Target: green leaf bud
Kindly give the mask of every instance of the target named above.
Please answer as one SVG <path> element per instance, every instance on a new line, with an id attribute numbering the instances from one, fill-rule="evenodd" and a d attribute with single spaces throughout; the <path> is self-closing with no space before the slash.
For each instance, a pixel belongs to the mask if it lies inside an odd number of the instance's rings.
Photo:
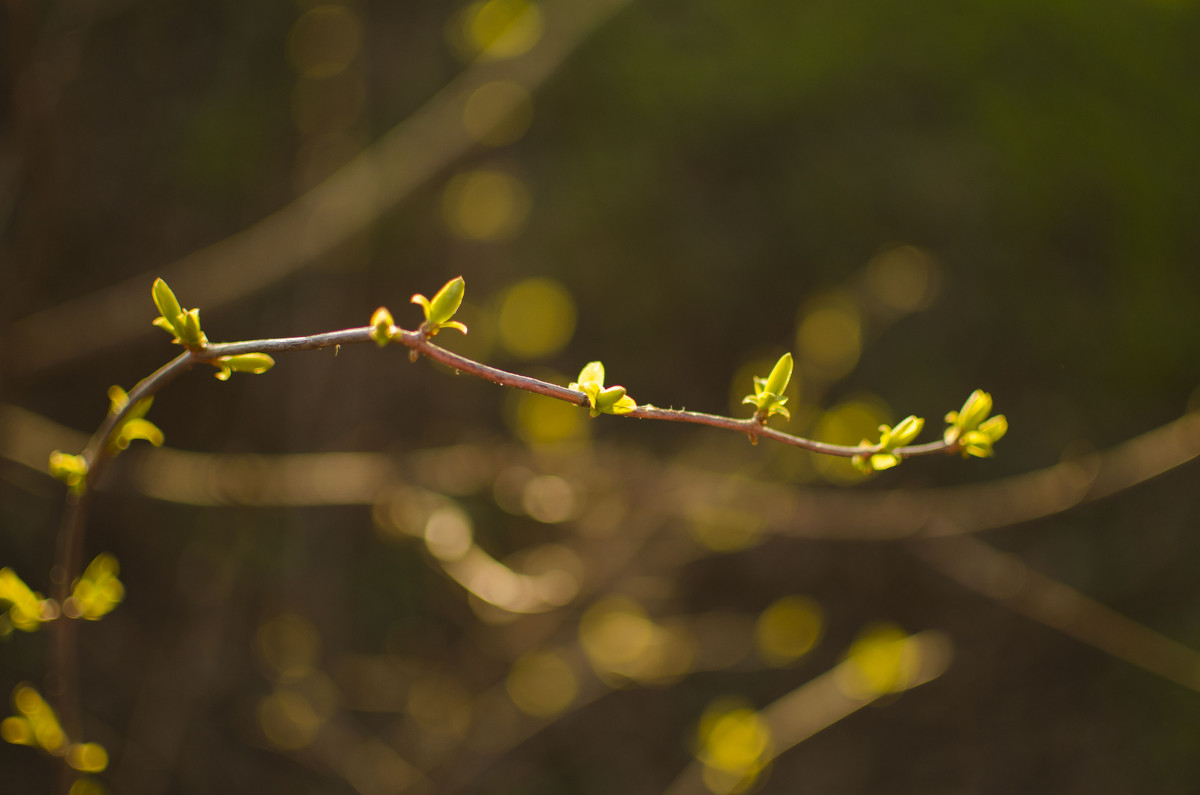
<path id="1" fill-rule="evenodd" d="M 1007 432 L 1008 426 L 1005 415 L 997 415 L 988 419 L 979 425 L 978 431 L 988 436 L 993 443 L 1000 440 Z"/>
<path id="2" fill-rule="evenodd" d="M 128 395 L 123 388 L 117 385 L 112 385 L 107 392 L 110 402 L 109 414 L 116 414 L 125 410 L 128 405 Z M 125 420 L 144 417 L 153 403 L 153 396 L 142 398 L 127 414 Z"/>
<path id="3" fill-rule="evenodd" d="M 601 361 L 595 361 L 588 364 L 581 370 L 576 383 L 572 383 L 569 388 L 579 391 L 586 391 L 580 388 L 582 385 L 591 384 L 602 386 L 605 378 L 605 370 Z"/>
<path id="4" fill-rule="evenodd" d="M 793 357 L 789 351 L 780 357 L 767 379 L 763 387 L 763 391 L 781 397 L 790 380 L 793 370 Z"/>
<path id="5" fill-rule="evenodd" d="M 161 430 L 151 422 L 145 419 L 135 417 L 124 422 L 113 440 L 113 444 L 119 449 L 126 449 L 131 441 L 139 439 L 147 441 L 156 447 L 161 447 L 164 441 L 164 436 Z"/>
<path id="6" fill-rule="evenodd" d="M 372 327 L 371 337 L 377 344 L 380 347 L 386 346 L 391 339 L 391 330 L 395 324 L 392 316 L 386 307 L 379 307 L 372 315 L 370 323 Z"/>
<path id="7" fill-rule="evenodd" d="M 244 372 L 254 374 L 263 374 L 273 367 L 275 363 L 273 357 L 263 353 L 248 353 L 219 357 L 211 363 L 220 370 L 215 376 L 221 381 L 227 380 L 233 372 Z"/>
<path id="8" fill-rule="evenodd" d="M 624 387 L 620 386 L 614 386 L 601 390 L 595 399 L 594 412 L 613 413 L 614 408 L 622 398 L 626 397 L 626 391 Z"/>
<path id="9" fill-rule="evenodd" d="M 154 323 L 177 336 L 181 336 L 182 329 L 179 324 L 179 318 L 184 313 L 182 308 L 171 289 L 163 279 L 159 278 L 153 283 L 152 296 L 155 304 L 161 314 L 161 320 L 166 322 L 160 323 L 157 319 Z"/>
<path id="10" fill-rule="evenodd" d="M 433 337 L 443 328 L 453 328 L 467 334 L 467 327 L 462 323 L 451 320 L 460 307 L 465 293 L 465 280 L 460 275 L 444 285 L 431 301 L 421 294 L 412 295 L 411 301 L 421 305 L 424 311 L 425 321 L 420 328 L 425 337 Z"/>
<path id="11" fill-rule="evenodd" d="M 110 400 L 110 414 L 116 414 L 123 410 L 128 404 L 128 396 L 124 389 L 117 385 L 113 385 L 108 389 L 107 394 Z"/>
<path id="12" fill-rule="evenodd" d="M 465 281 L 461 275 L 449 282 L 436 294 L 431 303 L 429 319 L 435 324 L 440 325 L 450 320 L 458 310 L 462 302 L 465 292 Z"/>
<path id="13" fill-rule="evenodd" d="M 946 444 L 954 444 L 960 440 L 963 435 L 974 430 L 986 419 L 992 408 L 992 396 L 978 388 L 972 393 L 959 411 L 952 411 L 946 414 L 945 419 L 949 425 L 944 434 L 944 440 Z"/>
<path id="14" fill-rule="evenodd" d="M 56 478 L 64 482 L 75 494 L 80 494 L 86 489 L 86 478 L 88 471 L 88 464 L 82 456 L 67 454 L 56 450 L 51 453 L 49 460 L 49 471 Z"/>
<path id="15" fill-rule="evenodd" d="M 590 407 L 590 416 L 595 417 L 602 413 L 617 414 L 626 414 L 634 410 L 637 405 L 622 386 L 604 387 L 605 370 L 602 362 L 596 361 L 590 363 L 583 368 L 576 382 L 572 382 L 568 388 L 587 395 Z"/>
<path id="16" fill-rule="evenodd" d="M 157 327 L 161 328 L 176 337 L 176 342 L 178 339 L 179 333 L 175 325 L 163 317 L 153 319 L 152 324 Z"/>
<path id="17" fill-rule="evenodd" d="M 991 395 L 977 388 L 969 397 L 958 414 L 956 422 L 962 433 L 975 430 L 982 421 L 990 414 L 993 402 Z"/>
<path id="18" fill-rule="evenodd" d="M 183 332 L 180 337 L 183 344 L 189 348 L 202 348 L 206 345 L 208 341 L 201 328 L 199 318 L 199 309 L 193 308 L 183 314 Z"/>
<path id="19" fill-rule="evenodd" d="M 871 468 L 875 471 L 882 471 L 897 466 L 902 459 L 898 456 L 889 452 L 884 452 L 871 455 L 870 460 Z"/>
<path id="20" fill-rule="evenodd" d="M 875 471 L 872 465 L 872 455 L 868 451 L 874 447 L 868 439 L 864 439 L 859 443 L 859 448 L 863 449 L 864 453 L 851 457 L 851 464 L 855 470 L 864 475 L 870 475 Z"/>
<path id="21" fill-rule="evenodd" d="M 793 370 L 793 356 L 789 353 L 785 353 L 778 360 L 767 378 L 754 377 L 755 394 L 744 396 L 743 403 L 756 406 L 755 420 L 761 424 L 774 415 L 779 413 L 790 420 L 790 413 L 784 406 L 788 399 L 782 395 L 790 380 Z"/>
<path id="22" fill-rule="evenodd" d="M 885 426 L 880 426 L 881 434 L 881 445 L 884 450 L 890 450 L 910 444 L 923 430 L 925 419 L 910 415 L 892 428 Z"/>
<path id="23" fill-rule="evenodd" d="M 973 456 L 983 458 L 991 457 L 993 453 L 993 439 L 979 429 L 965 433 L 960 440 L 963 457 Z"/>

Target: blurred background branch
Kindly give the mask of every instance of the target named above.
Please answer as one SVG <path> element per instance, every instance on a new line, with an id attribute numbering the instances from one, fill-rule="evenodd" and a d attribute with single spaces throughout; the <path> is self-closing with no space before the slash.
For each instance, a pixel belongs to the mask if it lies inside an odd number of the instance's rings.
<path id="1" fill-rule="evenodd" d="M 214 310 L 267 288 L 300 269 L 311 265 L 337 246 L 368 228 L 420 185 L 439 174 L 480 144 L 481 133 L 486 137 L 488 129 L 472 130 L 461 123 L 468 104 L 483 88 L 500 83 L 520 87 L 521 91 L 489 94 L 488 112 L 491 127 L 508 118 L 585 38 L 629 0 L 589 0 L 585 2 L 551 2 L 537 5 L 539 34 L 528 51 L 511 58 L 488 57 L 487 51 L 414 113 L 295 200 L 246 229 L 170 263 L 21 319 L 8 330 L 2 345 L 11 352 L 4 360 L 17 374 L 60 366 L 108 347 L 121 345 L 145 331 L 136 308 L 144 301 L 145 285 L 160 276 L 200 306 Z M 104 328 L 104 333 L 78 337 L 73 331 L 81 327 Z"/>
<path id="2" fill-rule="evenodd" d="M 296 357 L 256 379 L 189 378 L 153 406 L 171 449 L 126 451 L 96 491 L 84 559 L 112 552 L 127 596 L 114 612 L 79 627 L 84 736 L 110 751 L 103 782 L 119 792 L 666 792 L 678 778 L 714 792 L 1195 792 L 1196 504 L 1200 251 L 1195 229 L 1200 8 L 1194 2 L 1042 3 L 682 3 L 379 2 L 113 3 L 5 4 L 0 132 L 0 565 L 47 592 L 62 489 L 42 472 L 49 449 L 79 450 L 108 411 L 107 388 L 130 384 L 162 363 L 166 342 L 145 320 L 147 274 L 161 274 L 200 307 L 213 339 L 252 339 L 361 324 L 373 309 L 462 273 L 471 284 L 455 352 L 560 385 L 598 358 L 639 399 L 686 396 L 689 410 L 743 417 L 742 397 L 785 351 L 796 358 L 783 432 L 854 445 L 911 412 L 931 422 L 975 386 L 986 386 L 1013 426 L 994 460 L 927 459 L 869 480 L 843 462 L 707 430 L 590 420 L 575 406 L 444 374 L 415 378 L 360 346 Z M 1 623 L 0 689 L 24 683 L 49 694 L 44 637 Z M 13 791 L 49 791 L 54 761 L 5 742 L 0 764 Z M 908 688 L 921 661 L 937 679 Z"/>

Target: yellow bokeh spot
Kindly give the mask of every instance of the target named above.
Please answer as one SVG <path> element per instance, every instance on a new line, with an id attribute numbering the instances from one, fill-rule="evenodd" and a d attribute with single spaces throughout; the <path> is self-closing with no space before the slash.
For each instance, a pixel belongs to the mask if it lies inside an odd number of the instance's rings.
<path id="1" fill-rule="evenodd" d="M 856 445 L 864 439 L 877 441 L 880 433 L 878 427 L 882 424 L 892 424 L 889 409 L 879 399 L 871 396 L 865 396 L 833 406 L 822 414 L 816 425 L 814 434 L 816 439 L 834 444 L 847 445 Z M 867 477 L 853 468 L 848 458 L 814 455 L 814 464 L 819 474 L 827 480 L 836 483 L 847 484 L 859 482 Z"/>
<path id="2" fill-rule="evenodd" d="M 628 668 L 646 653 L 654 639 L 655 627 L 639 604 L 631 599 L 614 597 L 595 603 L 585 612 L 579 624 L 579 631 L 581 643 L 590 660 L 598 668 L 610 671 L 619 671 Z"/>
<path id="3" fill-rule="evenodd" d="M 64 750 L 67 740 L 54 711 L 35 689 L 22 683 L 14 690 L 13 703 L 20 715 L 12 719 L 13 723 L 7 723 L 5 730 L 5 740 L 11 735 L 15 738 L 9 741 L 39 747 L 53 754 L 60 755 Z"/>
<path id="4" fill-rule="evenodd" d="M 600 601 L 588 608 L 579 624 L 580 642 L 596 673 L 611 684 L 620 684 L 623 678 L 644 684 L 663 684 L 674 680 L 690 671 L 695 654 L 695 641 L 683 627 L 662 626 L 652 620 L 637 602 L 623 597 L 612 597 Z"/>
<path id="5" fill-rule="evenodd" d="M 24 631 L 30 632 L 36 630 L 43 621 L 53 617 L 52 612 L 46 608 L 50 604 L 29 588 L 11 568 L 6 567 L 0 570 L 0 601 L 10 602 L 6 623 Z"/>
<path id="6" fill-rule="evenodd" d="M 116 558 L 109 553 L 102 553 L 93 560 L 73 587 L 72 594 L 63 606 L 64 613 L 69 617 L 97 620 L 113 610 L 124 597 L 124 587 L 118 578 L 119 568 Z"/>
<path id="7" fill-rule="evenodd" d="M 558 714 L 567 709 L 574 700 L 579 689 L 576 676 L 570 665 L 554 652 L 526 654 L 515 662 L 506 681 L 506 689 L 513 703 L 523 712 L 538 717 L 548 717 Z"/>
<path id="8" fill-rule="evenodd" d="M 262 623 L 256 633 L 256 647 L 260 658 L 274 678 L 282 682 L 297 681 L 310 673 L 315 665 L 320 646 L 320 638 L 313 624 L 299 615 L 289 612 L 280 614 Z"/>
<path id="9" fill-rule="evenodd" d="M 522 506 L 527 514 L 538 521 L 549 524 L 560 523 L 572 517 L 576 512 L 576 494 L 570 483 L 560 477 L 551 475 L 544 475 L 531 478 L 524 487 L 522 497 Z"/>
<path id="10" fill-rule="evenodd" d="M 282 750 L 295 750 L 309 745 L 315 738 L 322 722 L 314 706 L 302 693 L 289 689 L 282 689 L 260 700 L 257 713 L 260 728 L 264 736 L 271 745 Z"/>
<path id="11" fill-rule="evenodd" d="M 9 717 L 0 722 L 0 738 L 12 744 L 25 745 L 36 745 L 36 740 L 33 734 L 31 726 L 27 719 L 19 717 Z"/>
<path id="12" fill-rule="evenodd" d="M 431 513 L 425 525 L 424 536 L 427 548 L 439 560 L 450 562 L 462 559 L 473 547 L 473 528 L 469 516 L 459 508 L 451 506 L 439 508 Z"/>
<path id="13" fill-rule="evenodd" d="M 469 135 L 478 142 L 488 146 L 496 147 L 514 142 L 523 136 L 530 126 L 533 113 L 532 95 L 524 86 L 508 81 L 494 81 L 485 84 L 474 91 L 467 100 L 463 112 L 463 124 Z"/>
<path id="14" fill-rule="evenodd" d="M 67 763 L 76 770 L 87 773 L 96 773 L 104 771 L 108 765 L 108 755 L 106 750 L 103 746 L 96 743 L 74 743 L 67 750 Z"/>
<path id="15" fill-rule="evenodd" d="M 357 14 L 345 5 L 318 5 L 299 17 L 288 33 L 287 44 L 289 58 L 294 68 L 302 75 L 316 78 L 332 76 L 345 70 L 357 56 L 361 48 L 363 35 L 362 24 Z"/>
<path id="16" fill-rule="evenodd" d="M 863 334 L 861 314 L 857 305 L 849 296 L 839 293 L 831 293 L 814 301 L 802 312 L 796 338 L 796 354 L 801 370 L 811 378 L 832 382 L 846 375 L 854 369 L 861 355 Z"/>
<path id="17" fill-rule="evenodd" d="M 86 776 L 78 779 L 69 788 L 68 795 L 107 795 L 108 791 L 106 787 L 98 780 Z"/>
<path id="18" fill-rule="evenodd" d="M 931 303 L 937 292 L 937 270 L 935 260 L 924 250 L 908 244 L 888 249 L 876 255 L 868 264 L 866 270 L 866 284 L 872 296 L 881 303 L 895 311 L 905 313 L 912 312 L 925 308 Z"/>
<path id="19" fill-rule="evenodd" d="M 576 320 L 575 303 L 569 291 L 558 281 L 547 278 L 530 278 L 517 283 L 504 292 L 498 318 L 498 337 L 502 346 L 513 355 L 527 359 L 547 356 L 561 350 L 570 340 L 575 330 Z"/>
<path id="20" fill-rule="evenodd" d="M 703 779 L 710 791 L 722 795 L 744 792 L 751 788 L 765 769 L 773 754 L 770 730 L 757 711 L 736 702 L 722 700 L 711 705 L 700 718 L 697 758 L 704 764 Z"/>
<path id="21" fill-rule="evenodd" d="M 921 648 L 899 627 L 893 624 L 881 624 L 866 628 L 847 651 L 845 662 L 836 669 L 836 681 L 843 693 L 852 698 L 871 698 L 908 689 L 917 679 L 921 665 Z"/>
<path id="22" fill-rule="evenodd" d="M 716 552 L 732 552 L 748 548 L 755 545 L 761 541 L 765 528 L 764 520 L 761 514 L 756 512 L 704 507 L 691 511 L 688 517 L 687 529 L 694 540 L 702 546 Z"/>
<path id="23" fill-rule="evenodd" d="M 819 640 L 823 632 L 823 612 L 818 604 L 811 599 L 801 596 L 786 596 L 773 603 L 759 616 L 755 630 L 755 638 L 760 656 L 768 665 L 779 666 L 788 665 L 810 651 Z"/>
<path id="24" fill-rule="evenodd" d="M 443 193 L 442 210 L 444 219 L 449 229 L 460 237 L 473 240 L 492 241 L 507 239 L 518 231 L 528 214 L 530 202 L 529 194 L 522 182 L 512 175 L 500 171 L 478 170 L 459 174 L 449 180 Z"/>
<path id="25" fill-rule="evenodd" d="M 520 392 L 514 398 L 515 433 L 524 441 L 532 445 L 550 444 L 571 441 L 586 437 L 588 429 L 586 411 L 566 402 L 532 393 Z"/>
<path id="26" fill-rule="evenodd" d="M 451 30 L 451 38 L 465 57 L 483 60 L 496 60 L 515 57 L 528 52 L 540 40 L 543 30 L 543 17 L 537 5 L 527 0 L 488 0 L 468 5 L 457 18 Z"/>
<path id="27" fill-rule="evenodd" d="M 567 547 L 556 544 L 545 544 L 522 554 L 522 567 L 533 580 L 534 589 L 538 598 L 548 605 L 566 605 L 578 595 L 581 582 L 585 574 L 585 565 L 577 553 Z"/>

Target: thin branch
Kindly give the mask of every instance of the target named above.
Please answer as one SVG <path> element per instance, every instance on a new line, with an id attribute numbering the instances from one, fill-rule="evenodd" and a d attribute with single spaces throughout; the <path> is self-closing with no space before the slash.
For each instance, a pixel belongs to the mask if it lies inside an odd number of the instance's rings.
<path id="1" fill-rule="evenodd" d="M 850 693 L 843 683 L 847 676 L 854 676 L 855 660 L 847 660 L 800 686 L 763 708 L 759 713 L 771 741 L 770 750 L 762 761 L 765 765 L 807 739 L 880 699 L 933 681 L 946 671 L 953 657 L 953 645 L 946 636 L 936 631 L 926 631 L 906 637 L 903 641 L 916 663 L 912 676 L 898 691 Z M 684 768 L 664 791 L 663 795 L 706 795 L 713 791 L 704 782 L 704 763 L 698 756 Z"/>
<path id="2" fill-rule="evenodd" d="M 250 296 L 320 259 L 323 254 L 375 222 L 382 215 L 478 145 L 461 122 L 465 105 L 478 87 L 495 80 L 509 80 L 533 91 L 552 75 L 575 48 L 630 0 L 559 0 L 539 4 L 545 26 L 540 42 L 525 55 L 503 60 L 482 59 L 466 69 L 418 109 L 318 185 L 251 226 L 180 259 L 19 320 L 0 337 L 0 346 L 11 355 L 5 365 L 11 372 L 25 374 L 49 369 L 134 339 L 144 328 L 129 309 L 145 296 L 145 284 L 159 274 L 209 310 Z M 78 328 L 104 328 L 105 334 L 78 335 Z M 498 117 L 507 109 L 497 107 Z"/>
<path id="3" fill-rule="evenodd" d="M 752 418 L 741 419 L 690 411 L 661 408 L 645 404 L 622 416 L 635 419 L 646 419 L 692 423 L 741 433 L 754 440 L 761 437 L 821 454 L 842 457 L 850 457 L 878 452 L 880 448 L 829 444 L 776 430 Z M 422 355 L 456 370 L 496 384 L 550 397 L 580 406 L 588 406 L 588 399 L 585 394 L 566 387 L 483 364 L 435 345 L 419 332 L 397 329 L 394 337 L 397 342 Z M 267 339 L 207 345 L 203 350 L 191 352 L 196 361 L 209 362 L 220 357 L 254 352 L 271 353 L 318 349 L 344 345 L 374 342 L 370 326 L 302 337 Z M 893 453 L 904 458 L 957 451 L 957 446 L 938 441 L 898 448 Z M 130 392 L 130 404 L 135 403 L 135 395 Z"/>
<path id="4" fill-rule="evenodd" d="M 1023 615 L 1116 658 L 1194 691 L 1200 691 L 1200 653 L 1125 616 L 1075 589 L 1036 571 L 1016 556 L 999 551 L 977 538 L 960 536 L 909 542 L 909 549 L 923 562 L 963 587 L 992 599 Z"/>
<path id="5" fill-rule="evenodd" d="M 52 575 L 54 597 L 63 604 L 82 569 L 86 516 L 92 492 L 116 451 L 112 439 L 140 402 L 157 394 L 169 383 L 199 363 L 215 363 L 223 357 L 249 353 L 275 353 L 322 349 L 344 345 L 375 343 L 375 328 L 368 326 L 300 337 L 266 339 L 206 345 L 187 349 L 134 386 L 122 407 L 109 413 L 89 441 L 82 455 L 88 465 L 84 493 L 70 496 L 57 539 L 55 565 Z M 499 385 L 559 399 L 581 407 L 589 406 L 588 395 L 553 383 L 491 367 L 432 344 L 423 332 L 392 328 L 390 338 L 414 352 L 464 373 Z M 756 417 L 743 419 L 642 405 L 624 415 L 631 418 L 684 422 L 734 431 L 748 436 L 753 443 L 760 436 L 821 454 L 848 457 L 876 452 L 880 449 L 826 444 L 769 428 Z M 82 729 L 78 690 L 76 622 L 65 617 L 54 624 L 50 669 L 58 710 L 69 737 L 80 738 Z M 939 442 L 902 448 L 893 451 L 902 457 L 954 451 L 957 447 Z"/>

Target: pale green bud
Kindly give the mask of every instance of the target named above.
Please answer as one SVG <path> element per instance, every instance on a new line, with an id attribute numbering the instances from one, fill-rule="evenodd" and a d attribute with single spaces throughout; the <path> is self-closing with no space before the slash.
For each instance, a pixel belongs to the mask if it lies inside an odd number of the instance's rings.
<path id="1" fill-rule="evenodd" d="M 373 314 L 371 318 L 370 324 L 372 328 L 371 336 L 376 342 L 379 347 L 385 346 L 391 340 L 390 331 L 394 325 L 394 321 L 392 316 L 386 307 L 379 307 Z"/>
<path id="2" fill-rule="evenodd" d="M 910 444 L 923 430 L 925 419 L 910 415 L 905 418 L 892 429 L 885 430 L 887 426 L 881 426 L 882 435 L 881 444 L 885 449 L 890 450 Z"/>
<path id="3" fill-rule="evenodd" d="M 1008 426 L 1005 415 L 996 415 L 981 423 L 978 430 L 989 437 L 993 443 L 1000 440 L 1007 432 Z"/>
<path id="4" fill-rule="evenodd" d="M 166 324 L 161 324 L 155 321 L 155 325 L 163 327 L 179 336 L 182 330 L 179 326 L 179 318 L 183 314 L 183 310 L 171 289 L 163 279 L 159 278 L 153 283 L 152 294 L 154 302 Z"/>
<path id="5" fill-rule="evenodd" d="M 782 355 L 766 380 L 762 390 L 780 397 L 786 389 L 791 377 L 793 369 L 793 358 L 790 352 Z"/>
<path id="6" fill-rule="evenodd" d="M 969 397 L 959 412 L 955 423 L 963 433 L 975 430 L 979 425 L 991 412 L 993 403 L 991 395 L 977 388 Z"/>

